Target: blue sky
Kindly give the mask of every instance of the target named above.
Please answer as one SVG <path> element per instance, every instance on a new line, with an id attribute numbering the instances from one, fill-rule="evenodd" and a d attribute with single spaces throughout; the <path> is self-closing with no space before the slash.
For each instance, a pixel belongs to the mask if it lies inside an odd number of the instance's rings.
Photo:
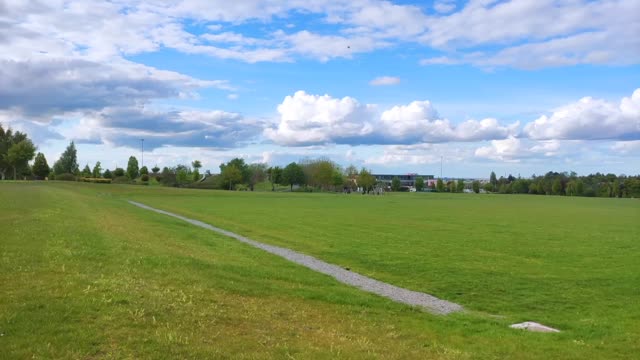
<path id="1" fill-rule="evenodd" d="M 487 177 L 490 172 L 527 176 L 550 171 L 640 173 L 640 3 L 634 0 L 601 1 L 547 0 L 494 1 L 490 0 L 417 2 L 362 0 L 274 1 L 238 0 L 233 2 L 196 0 L 91 2 L 74 0 L 37 2 L 7 1 L 0 9 L 0 100 L 0 124 L 28 132 L 52 164 L 72 139 L 77 143 L 80 164 L 100 162 L 106 167 L 124 166 L 129 155 L 140 156 L 140 138 L 145 138 L 145 165 L 170 166 L 198 159 L 214 173 L 220 163 L 238 156 L 250 161 L 282 165 L 306 157 L 328 156 L 343 166 L 351 164 L 381 172 L 439 174 L 442 158 L 446 177 Z"/>

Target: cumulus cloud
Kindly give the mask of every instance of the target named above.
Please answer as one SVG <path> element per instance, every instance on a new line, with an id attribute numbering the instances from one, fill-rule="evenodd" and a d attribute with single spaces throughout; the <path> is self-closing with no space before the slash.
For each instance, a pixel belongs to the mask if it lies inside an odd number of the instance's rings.
<path id="1" fill-rule="evenodd" d="M 385 76 L 381 76 L 374 79 L 369 82 L 370 85 L 375 86 L 381 86 L 396 85 L 400 83 L 401 79 L 398 77 Z"/>
<path id="2" fill-rule="evenodd" d="M 492 140 L 489 146 L 485 146 L 477 148 L 474 153 L 475 157 L 508 162 L 518 162 L 524 159 L 542 159 L 560 156 L 565 156 L 577 153 L 576 146 L 580 145 L 580 141 L 563 141 L 557 140 L 535 141 L 531 141 L 527 139 L 521 139 L 511 136 L 506 139 L 500 140 Z"/>
<path id="3" fill-rule="evenodd" d="M 145 138 L 145 148 L 152 149 L 164 146 L 227 148 L 234 147 L 250 142 L 263 131 L 264 121 L 246 118 L 239 114 L 220 111 L 199 111 L 194 110 L 172 111 L 164 111 L 149 109 L 142 107 L 121 107 L 119 108 L 107 108 L 82 118 L 76 126 L 66 131 L 66 137 L 82 142 L 95 143 L 104 143 L 116 146 L 136 146 L 141 138 Z"/>
<path id="4" fill-rule="evenodd" d="M 619 141 L 614 143 L 611 147 L 612 150 L 618 153 L 628 155 L 633 155 L 640 156 L 640 140 L 635 140 L 631 141 Z"/>
<path id="5" fill-rule="evenodd" d="M 395 145 L 385 146 L 382 154 L 377 156 L 369 156 L 364 162 L 369 165 L 393 165 L 400 164 L 423 165 L 440 163 L 442 158 L 446 153 L 447 162 L 456 162 L 464 160 L 469 155 L 468 150 L 463 147 L 457 146 L 451 146 L 443 144 L 428 144 L 423 143 L 411 145 Z"/>
<path id="6" fill-rule="evenodd" d="M 154 99 L 187 96 L 197 89 L 208 86 L 228 88 L 228 84 L 223 81 L 203 81 L 173 72 L 160 70 L 151 67 L 124 61 L 112 64 L 106 64 L 81 59 L 45 58 L 36 60 L 17 61 L 0 59 L 0 109 L 10 109 L 25 116 L 40 117 L 69 112 L 100 109 L 109 106 L 120 106 L 150 101 Z"/>
<path id="7" fill-rule="evenodd" d="M 265 136 L 279 144 L 297 146 L 346 141 L 350 139 L 362 137 L 371 134 L 374 130 L 371 121 L 372 110 L 370 106 L 360 104 L 356 99 L 349 97 L 338 99 L 326 95 L 322 96 L 308 94 L 303 91 L 298 91 L 292 96 L 287 96 L 278 107 L 280 118 L 276 128 L 269 128 L 265 130 Z"/>
<path id="8" fill-rule="evenodd" d="M 356 99 L 349 97 L 339 99 L 326 95 L 312 95 L 300 91 L 291 96 L 287 96 L 278 107 L 280 118 L 276 125 L 265 130 L 265 136 L 278 144 L 296 146 L 333 143 L 342 144 L 410 144 L 425 142 L 433 143 L 455 141 L 474 141 L 504 138 L 515 133 L 520 124 L 516 123 L 507 126 L 500 125 L 496 119 L 468 120 L 458 125 L 452 124 L 449 120 L 441 118 L 438 113 L 429 101 L 415 101 L 407 105 L 394 106 L 378 115 L 375 111 L 377 106 L 360 104 Z"/>
<path id="9" fill-rule="evenodd" d="M 524 127 L 524 134 L 533 139 L 579 139 L 590 140 L 599 139 L 622 140 L 640 140 L 640 89 L 636 89 L 630 97 L 625 97 L 618 104 L 603 100 L 590 97 L 585 97 L 574 103 L 566 105 L 555 110 L 550 116 L 544 115 Z"/>

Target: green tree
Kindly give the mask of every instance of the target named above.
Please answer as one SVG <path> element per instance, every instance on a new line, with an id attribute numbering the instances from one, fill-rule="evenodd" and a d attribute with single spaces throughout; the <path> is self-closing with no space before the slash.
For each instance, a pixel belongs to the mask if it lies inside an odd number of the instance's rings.
<path id="1" fill-rule="evenodd" d="M 135 156 L 130 156 L 129 161 L 128 159 L 127 169 L 126 171 L 127 175 L 130 179 L 134 179 L 138 177 L 139 171 L 138 162 Z"/>
<path id="2" fill-rule="evenodd" d="M 497 188 L 497 183 L 498 183 L 495 172 L 492 171 L 490 175 L 490 183 L 492 186 L 492 191 L 495 191 Z"/>
<path id="3" fill-rule="evenodd" d="M 234 165 L 228 165 L 230 166 L 225 166 L 221 173 L 222 182 L 228 190 L 233 190 L 234 186 L 242 182 L 242 174 L 241 170 Z"/>
<path id="4" fill-rule="evenodd" d="M 478 194 L 480 191 L 480 182 L 476 180 L 472 182 L 472 188 L 474 193 Z"/>
<path id="5" fill-rule="evenodd" d="M 160 169 L 157 165 L 153 167 L 152 170 L 153 174 L 157 174 L 160 170 Z"/>
<path id="6" fill-rule="evenodd" d="M 301 166 L 294 162 L 292 162 L 285 167 L 282 174 L 282 179 L 284 184 L 289 184 L 292 191 L 293 185 L 305 185 L 305 175 L 303 170 Z"/>
<path id="7" fill-rule="evenodd" d="M 457 186 L 457 192 L 461 192 L 460 193 L 464 192 L 465 185 L 464 180 L 460 179 L 459 179 L 456 186 Z"/>
<path id="8" fill-rule="evenodd" d="M 113 173 L 113 176 L 116 177 L 120 177 L 125 176 L 125 172 L 123 168 L 116 168 Z"/>
<path id="9" fill-rule="evenodd" d="M 337 169 L 336 169 L 333 174 L 333 180 L 332 178 L 334 188 L 336 191 L 340 191 L 340 189 L 344 186 L 345 182 L 345 178 L 341 171 Z"/>
<path id="10" fill-rule="evenodd" d="M 563 189 L 562 180 L 559 178 L 557 178 L 553 181 L 552 186 L 552 194 L 555 195 L 562 195 L 563 193 Z"/>
<path id="11" fill-rule="evenodd" d="M 224 163 L 220 165 L 221 174 L 224 171 L 225 167 L 229 166 L 233 166 L 240 170 L 242 176 L 241 183 L 249 183 L 250 173 L 248 165 L 245 163 L 244 159 L 239 158 L 235 158 L 225 164 Z"/>
<path id="12" fill-rule="evenodd" d="M 103 177 L 106 179 L 111 179 L 113 176 L 110 170 L 108 169 L 106 169 L 103 174 Z"/>
<path id="13" fill-rule="evenodd" d="M 437 180 L 436 188 L 438 192 L 444 192 L 444 183 L 441 178 Z"/>
<path id="14" fill-rule="evenodd" d="M 423 190 L 425 186 L 424 179 L 421 177 L 417 177 L 415 180 L 415 185 L 416 191 L 420 192 L 423 191 Z"/>
<path id="15" fill-rule="evenodd" d="M 82 177 L 87 177 L 87 178 L 92 176 L 92 173 L 90 168 L 88 164 L 86 164 L 86 165 L 83 169 L 81 173 Z"/>
<path id="16" fill-rule="evenodd" d="M 493 186 L 490 182 L 488 182 L 484 184 L 483 187 L 486 192 L 492 192 L 494 187 Z"/>
<path id="17" fill-rule="evenodd" d="M 188 183 L 188 172 L 185 166 L 180 167 L 179 165 L 176 169 L 176 178 L 178 185 L 183 185 L 187 183 Z"/>
<path id="18" fill-rule="evenodd" d="M 5 180 L 7 171 L 9 171 L 12 167 L 8 160 L 8 152 L 11 147 L 15 144 L 27 139 L 26 134 L 19 132 L 13 132 L 10 128 L 5 131 L 0 124 L 0 179 Z"/>
<path id="19" fill-rule="evenodd" d="M 17 170 L 28 166 L 28 162 L 34 158 L 36 149 L 31 140 L 26 139 L 12 145 L 7 152 L 6 159 L 9 165 L 13 168 L 14 176 L 14 180 L 18 179 L 17 178 Z"/>
<path id="20" fill-rule="evenodd" d="M 251 191 L 254 191 L 255 184 L 265 181 L 267 174 L 267 165 L 262 163 L 253 163 L 248 166 L 249 174 L 249 186 Z"/>
<path id="21" fill-rule="evenodd" d="M 454 193 L 455 193 L 457 189 L 456 182 L 453 180 L 452 180 L 447 183 L 447 188 L 449 192 Z"/>
<path id="22" fill-rule="evenodd" d="M 144 167 L 141 167 L 139 171 L 140 175 L 148 175 L 149 173 L 148 168 L 146 166 L 142 166 Z"/>
<path id="23" fill-rule="evenodd" d="M 368 192 L 372 190 L 372 189 L 376 183 L 376 178 L 372 175 L 370 171 L 364 168 L 362 168 L 358 176 L 357 181 L 357 185 L 362 188 L 364 192 Z"/>
<path id="24" fill-rule="evenodd" d="M 77 151 L 73 140 L 67 147 L 61 156 L 54 164 L 54 173 L 57 175 L 65 173 L 76 174 L 79 172 L 79 166 L 77 160 Z"/>
<path id="25" fill-rule="evenodd" d="M 275 184 L 280 184 L 282 181 L 282 177 L 283 169 L 278 166 L 268 168 L 267 172 L 269 177 L 269 181 L 271 182 L 272 186 L 272 191 L 276 190 L 275 189 Z"/>
<path id="26" fill-rule="evenodd" d="M 44 154 L 39 152 L 35 157 L 34 162 L 32 168 L 33 174 L 39 179 L 43 179 L 48 176 L 51 170 L 44 155 Z"/>
<path id="27" fill-rule="evenodd" d="M 98 178 L 102 177 L 102 170 L 100 161 L 97 161 L 92 171 L 92 175 L 94 178 Z"/>
<path id="28" fill-rule="evenodd" d="M 395 192 L 400 191 L 401 187 L 401 182 L 400 180 L 397 176 L 393 178 L 391 182 L 391 190 Z"/>

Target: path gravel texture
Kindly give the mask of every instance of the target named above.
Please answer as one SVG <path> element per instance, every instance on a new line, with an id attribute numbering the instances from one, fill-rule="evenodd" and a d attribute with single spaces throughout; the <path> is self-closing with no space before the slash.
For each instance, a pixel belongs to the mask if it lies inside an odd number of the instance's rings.
<path id="1" fill-rule="evenodd" d="M 131 204 L 147 210 L 173 217 L 203 228 L 219 233 L 286 259 L 290 261 L 316 271 L 330 276 L 341 282 L 358 288 L 393 300 L 397 302 L 420 307 L 434 314 L 447 314 L 463 310 L 463 306 L 440 299 L 428 294 L 409 290 L 370 278 L 318 259 L 289 249 L 265 244 L 203 222 L 189 218 L 132 201 L 127 201 Z"/>

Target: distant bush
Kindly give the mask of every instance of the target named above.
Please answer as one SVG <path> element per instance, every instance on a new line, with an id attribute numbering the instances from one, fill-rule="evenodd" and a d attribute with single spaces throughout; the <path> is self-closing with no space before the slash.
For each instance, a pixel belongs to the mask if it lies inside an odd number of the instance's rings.
<path id="1" fill-rule="evenodd" d="M 112 179 L 98 178 L 90 178 L 84 177 L 79 180 L 83 182 L 97 183 L 110 184 L 112 181 Z"/>
<path id="2" fill-rule="evenodd" d="M 125 172 L 124 169 L 120 168 L 116 168 L 112 174 L 113 174 L 114 178 L 116 177 L 120 177 L 125 176 Z"/>
<path id="3" fill-rule="evenodd" d="M 55 180 L 62 181 L 76 181 L 76 177 L 72 174 L 68 173 L 62 173 L 64 174 L 59 174 L 55 176 Z"/>
<path id="4" fill-rule="evenodd" d="M 233 188 L 237 191 L 248 191 L 248 186 L 244 184 L 238 184 Z"/>
<path id="5" fill-rule="evenodd" d="M 126 184 L 130 183 L 130 181 L 128 177 L 126 176 L 119 176 L 112 179 L 112 183 L 117 184 Z"/>
<path id="6" fill-rule="evenodd" d="M 147 174 L 143 174 L 140 179 L 142 180 L 140 181 L 147 182 L 149 181 L 149 175 Z"/>

